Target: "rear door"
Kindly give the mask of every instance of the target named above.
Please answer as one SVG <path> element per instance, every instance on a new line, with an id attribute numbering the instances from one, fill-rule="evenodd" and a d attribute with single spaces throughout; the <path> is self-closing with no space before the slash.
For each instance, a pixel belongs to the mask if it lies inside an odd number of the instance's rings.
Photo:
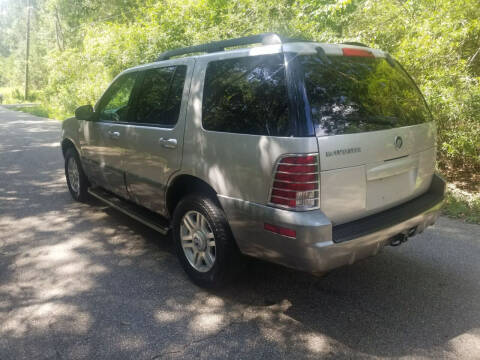
<path id="1" fill-rule="evenodd" d="M 142 71 L 142 79 L 135 96 L 131 122 L 124 130 L 126 139 L 125 148 L 124 166 L 127 188 L 130 199 L 139 204 L 154 211 L 161 213 L 165 213 L 165 188 L 170 176 L 179 169 L 181 164 L 186 107 L 194 61 L 193 59 L 179 59 L 170 61 L 161 67 L 153 67 Z"/>
<path id="2" fill-rule="evenodd" d="M 332 221 L 337 224 L 363 217 L 397 205 L 419 195 L 428 188 L 434 171 L 435 155 L 435 128 L 431 120 L 431 116 L 419 91 L 411 79 L 393 59 L 382 56 L 376 57 L 368 49 L 344 48 L 340 54 L 328 55 L 320 51 L 315 55 L 300 56 L 300 61 L 304 70 L 306 88 L 318 142 L 320 158 L 321 208 Z"/>

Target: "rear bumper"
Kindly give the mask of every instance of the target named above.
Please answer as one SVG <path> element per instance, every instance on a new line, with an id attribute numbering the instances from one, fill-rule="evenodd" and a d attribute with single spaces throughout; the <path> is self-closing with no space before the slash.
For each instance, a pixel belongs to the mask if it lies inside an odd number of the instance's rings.
<path id="1" fill-rule="evenodd" d="M 245 254 L 309 272 L 323 272 L 344 265 L 353 263 L 358 260 L 378 253 L 390 240 L 394 236 L 415 228 L 417 233 L 421 232 L 427 227 L 435 223 L 444 200 L 445 182 L 439 177 L 435 175 L 429 190 L 424 194 L 399 206 L 371 216 L 334 227 L 321 210 L 298 212 L 284 210 L 223 196 L 218 197 L 225 211 L 239 248 Z M 287 237 L 264 230 L 265 223 L 296 230 L 296 238 Z"/>

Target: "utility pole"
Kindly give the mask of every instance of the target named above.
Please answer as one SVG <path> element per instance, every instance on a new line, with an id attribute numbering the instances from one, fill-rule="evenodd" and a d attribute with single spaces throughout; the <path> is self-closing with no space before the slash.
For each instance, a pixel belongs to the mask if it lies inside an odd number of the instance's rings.
<path id="1" fill-rule="evenodd" d="M 55 21 L 56 33 L 57 45 L 60 51 L 63 51 L 64 49 L 64 38 L 58 10 L 58 9 L 55 5 L 55 11 L 56 23 Z"/>
<path id="2" fill-rule="evenodd" d="M 30 13 L 31 9 L 30 4 L 30 0 L 27 0 L 27 19 L 26 40 L 26 50 L 25 71 L 25 92 L 24 97 L 26 101 L 28 99 L 29 81 L 29 63 L 30 41 Z"/>

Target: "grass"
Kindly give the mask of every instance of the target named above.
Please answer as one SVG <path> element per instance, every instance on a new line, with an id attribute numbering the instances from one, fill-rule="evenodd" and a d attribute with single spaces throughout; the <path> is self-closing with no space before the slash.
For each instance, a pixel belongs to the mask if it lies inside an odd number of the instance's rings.
<path id="1" fill-rule="evenodd" d="M 18 88 L 4 87 L 0 87 L 0 94 L 2 95 L 3 99 L 3 105 L 14 104 L 22 103 L 24 102 L 22 90 Z"/>
<path id="2" fill-rule="evenodd" d="M 480 193 L 468 193 L 457 188 L 453 185 L 449 184 L 445 200 L 445 204 L 443 209 L 443 213 L 448 216 L 454 218 L 462 219 L 470 223 L 480 224 Z"/>
<path id="3" fill-rule="evenodd" d="M 480 224 L 480 169 L 468 168 L 458 166 L 454 167 L 444 167 L 439 169 L 442 174 L 446 179 L 448 184 L 444 208 L 443 210 L 444 214 L 450 217 L 461 219 L 471 223 Z"/>
<path id="4" fill-rule="evenodd" d="M 31 114 L 37 116 L 47 118 L 49 117 L 49 113 L 45 108 L 40 105 L 37 105 L 33 106 L 28 106 L 22 107 L 24 106 L 20 106 L 13 108 L 12 109 L 12 110 L 19 111 Z"/>
<path id="5" fill-rule="evenodd" d="M 17 88 L 0 87 L 0 93 L 3 98 L 3 103 L 1 104 L 12 110 L 19 111 L 42 117 L 53 117 L 51 111 L 47 110 L 47 106 L 38 103 L 38 91 L 31 91 L 30 94 L 29 99 L 25 100 L 23 97 L 23 94 L 21 90 Z M 32 105 L 33 102 L 36 105 Z"/>

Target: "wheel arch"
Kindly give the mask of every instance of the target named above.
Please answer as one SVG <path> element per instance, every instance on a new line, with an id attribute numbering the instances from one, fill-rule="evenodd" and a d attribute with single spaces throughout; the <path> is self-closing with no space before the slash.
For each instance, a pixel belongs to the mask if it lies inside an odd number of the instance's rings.
<path id="1" fill-rule="evenodd" d="M 216 202 L 221 209 L 221 205 L 218 200 L 217 193 L 212 186 L 203 180 L 195 176 L 187 174 L 181 174 L 173 178 L 168 187 L 166 193 L 166 208 L 169 215 L 171 217 L 175 208 L 181 199 L 186 195 L 193 193 L 201 193 L 206 195 Z"/>
<path id="2" fill-rule="evenodd" d="M 78 155 L 80 155 L 80 153 L 77 148 L 77 147 L 72 139 L 68 138 L 64 138 L 61 143 L 61 147 L 63 156 L 65 157 L 66 151 L 70 148 L 74 148 Z"/>

